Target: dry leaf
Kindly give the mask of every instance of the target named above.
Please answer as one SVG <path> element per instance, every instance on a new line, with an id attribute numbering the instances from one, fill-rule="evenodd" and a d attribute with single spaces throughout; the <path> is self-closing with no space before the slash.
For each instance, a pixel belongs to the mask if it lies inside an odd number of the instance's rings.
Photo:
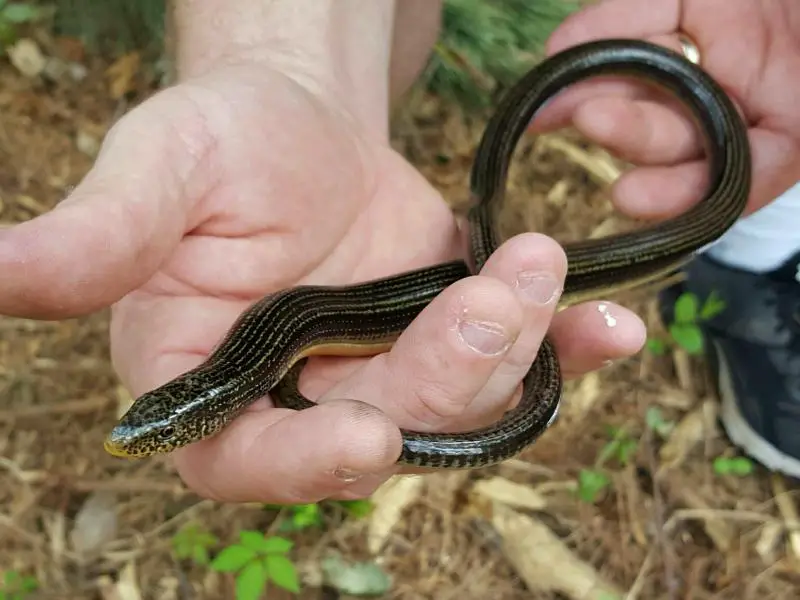
<path id="1" fill-rule="evenodd" d="M 79 129 L 77 133 L 75 142 L 78 149 L 84 154 L 92 158 L 96 157 L 99 152 L 101 144 L 99 139 L 83 129 Z"/>
<path id="2" fill-rule="evenodd" d="M 76 516 L 70 536 L 70 542 L 74 551 L 86 558 L 99 553 L 106 544 L 116 538 L 118 524 L 117 517 L 117 503 L 116 496 L 107 492 L 96 492 L 88 497 Z"/>
<path id="3" fill-rule="evenodd" d="M 692 397 L 683 390 L 670 386 L 661 389 L 657 398 L 656 397 L 657 402 L 663 406 L 670 408 L 675 408 L 683 410 L 688 410 L 692 405 L 694 401 Z"/>
<path id="4" fill-rule="evenodd" d="M 7 53 L 9 56 L 11 64 L 21 73 L 25 76 L 31 78 L 37 77 L 45 68 L 47 61 L 36 42 L 28 38 L 24 38 L 19 40 L 13 45 L 7 48 Z"/>
<path id="5" fill-rule="evenodd" d="M 399 520 L 405 508 L 418 499 L 423 488 L 424 481 L 422 477 L 412 476 L 397 476 L 390 479 L 374 493 L 371 499 L 374 506 L 369 518 L 368 529 L 368 546 L 371 553 L 377 554 L 389 536 L 392 530 Z"/>
<path id="6" fill-rule="evenodd" d="M 501 477 L 494 477 L 489 479 L 479 481 L 473 486 L 473 490 L 479 494 L 498 502 L 511 506 L 535 510 L 543 510 L 547 505 L 547 500 L 539 493 L 527 485 L 516 483 Z"/>
<path id="7" fill-rule="evenodd" d="M 768 522 L 762 527 L 761 534 L 754 548 L 766 565 L 777 561 L 777 551 L 780 543 L 783 537 L 784 528 L 779 522 Z"/>
<path id="8" fill-rule="evenodd" d="M 140 67 L 140 57 L 138 52 L 130 52 L 120 57 L 111 65 L 107 68 L 106 73 L 109 80 L 109 92 L 111 97 L 116 100 L 121 98 L 134 89 L 135 79 Z"/>
<path id="9" fill-rule="evenodd" d="M 579 558 L 547 527 L 542 523 L 496 503 L 493 510 L 492 524 L 501 536 L 503 550 L 519 575 L 531 591 L 555 591 L 575 600 L 600 600 L 606 598 L 622 598 L 622 593 L 616 586 L 603 580 L 600 574 L 590 565 Z"/>
<path id="10" fill-rule="evenodd" d="M 120 600 L 141 600 L 142 596 L 136 581 L 134 562 L 128 562 L 121 571 L 118 580 L 116 584 L 117 596 Z"/>
<path id="11" fill-rule="evenodd" d="M 681 464 L 687 455 L 715 429 L 716 403 L 707 400 L 685 416 L 672 431 L 667 441 L 661 449 L 659 455 L 663 468 L 674 468 Z"/>
<path id="12" fill-rule="evenodd" d="M 115 394 L 117 402 L 116 415 L 117 419 L 121 419 L 124 414 L 129 410 L 133 403 L 133 399 L 126 387 L 120 384 L 115 388 Z"/>
<path id="13" fill-rule="evenodd" d="M 68 61 L 79 62 L 84 60 L 85 56 L 85 48 L 84 44 L 80 39 L 72 37 L 58 37 L 55 41 L 59 53 L 61 54 L 62 58 Z"/>
<path id="14" fill-rule="evenodd" d="M 40 215 L 49 211 L 48 207 L 37 199 L 27 195 L 18 195 L 16 198 L 16 204 L 20 207 L 28 211 L 34 215 Z"/>
<path id="15" fill-rule="evenodd" d="M 574 420 L 578 421 L 584 418 L 592 409 L 600 396 L 601 390 L 601 381 L 598 373 L 594 371 L 586 374 L 577 382 L 576 387 L 570 395 L 569 401 L 564 403 L 562 409 L 562 417 L 570 421 Z"/>
<path id="16" fill-rule="evenodd" d="M 135 579 L 135 570 L 133 562 L 128 562 L 119 573 L 119 577 L 117 581 L 107 576 L 101 576 L 97 581 L 98 590 L 101 596 L 102 600 L 142 600 L 142 595 Z"/>

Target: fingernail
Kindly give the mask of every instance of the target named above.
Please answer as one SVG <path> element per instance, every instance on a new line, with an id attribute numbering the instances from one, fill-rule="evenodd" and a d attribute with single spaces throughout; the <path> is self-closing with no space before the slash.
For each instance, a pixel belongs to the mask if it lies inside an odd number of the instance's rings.
<path id="1" fill-rule="evenodd" d="M 551 273 L 540 271 L 528 271 L 517 274 L 516 288 L 528 299 L 537 304 L 546 305 L 553 301 L 558 296 L 560 289 L 559 282 Z"/>
<path id="2" fill-rule="evenodd" d="M 461 338 L 468 346 L 480 354 L 491 355 L 496 355 L 501 353 L 509 347 L 510 343 L 508 336 L 502 327 L 495 323 L 480 321 L 468 320 L 464 319 L 459 321 L 458 327 Z"/>
<path id="3" fill-rule="evenodd" d="M 337 467 L 334 471 L 334 476 L 343 481 L 347 483 L 352 483 L 362 478 L 363 474 L 345 467 Z"/>

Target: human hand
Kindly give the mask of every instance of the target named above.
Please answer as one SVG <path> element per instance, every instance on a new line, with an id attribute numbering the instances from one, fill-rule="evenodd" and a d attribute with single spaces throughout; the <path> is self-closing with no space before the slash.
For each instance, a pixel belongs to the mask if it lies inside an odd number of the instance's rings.
<path id="1" fill-rule="evenodd" d="M 112 358 L 122 380 L 136 396 L 199 364 L 246 306 L 266 293 L 297 284 L 346 284 L 464 256 L 461 232 L 443 198 L 390 146 L 385 133 L 342 97 L 256 57 L 231 63 L 228 56 L 153 97 L 120 120 L 108 135 L 95 166 L 69 198 L 48 214 L 0 233 L 0 271 L 4 272 L 0 313 L 37 318 L 65 318 L 113 305 L 111 329 Z M 644 327 L 631 311 L 611 306 L 617 325 L 611 330 L 594 303 L 571 307 L 553 317 L 566 267 L 562 248 L 545 236 L 530 233 L 508 241 L 493 255 L 481 274 L 457 283 L 438 297 L 401 337 L 391 352 L 366 360 L 320 359 L 309 364 L 304 388 L 312 397 L 321 392 L 320 406 L 297 413 L 259 401 L 219 435 L 175 452 L 175 464 L 186 483 L 201 495 L 227 501 L 313 502 L 327 497 L 364 497 L 394 472 L 400 445 L 398 426 L 427 431 L 471 429 L 498 419 L 513 397 L 548 328 L 567 376 L 576 376 L 637 351 L 644 342 Z"/>
<path id="2" fill-rule="evenodd" d="M 589 40 L 613 37 L 642 38 L 680 51 L 679 31 L 689 35 L 698 46 L 702 67 L 715 77 L 737 104 L 748 125 L 753 159 L 753 187 L 746 213 L 766 205 L 800 180 L 800 115 L 795 104 L 800 92 L 800 43 L 800 5 L 794 0 L 664 0 L 656 3 L 646 0 L 605 0 L 571 15 L 551 36 L 546 50 L 551 54 Z M 665 218 L 683 212 L 700 199 L 707 175 L 701 137 L 693 122 L 652 90 L 628 81 L 608 78 L 576 85 L 561 96 L 535 121 L 535 131 L 554 129 L 573 123 L 586 137 L 638 165 L 615 181 L 613 196 L 616 207 L 635 218 Z"/>

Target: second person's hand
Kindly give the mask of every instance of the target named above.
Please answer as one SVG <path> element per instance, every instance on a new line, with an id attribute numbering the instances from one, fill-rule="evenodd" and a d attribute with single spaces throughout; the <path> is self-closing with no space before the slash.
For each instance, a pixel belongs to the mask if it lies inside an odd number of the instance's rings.
<path id="1" fill-rule="evenodd" d="M 681 52 L 680 34 L 687 34 L 699 49 L 701 66 L 717 80 L 739 106 L 747 123 L 753 159 L 753 185 L 747 213 L 766 205 L 797 182 L 800 172 L 800 113 L 796 106 L 800 90 L 800 4 L 795 0 L 694 0 L 604 0 L 576 12 L 556 29 L 548 43 L 548 54 L 591 40 L 614 37 L 646 39 Z M 644 85 L 607 77 L 605 81 L 583 82 L 556 100 L 534 123 L 538 132 L 572 124 L 588 138 L 637 164 L 614 183 L 613 198 L 617 207 L 634 218 L 660 219 L 684 212 L 699 199 L 707 177 L 701 136 L 694 122 L 673 103 Z"/>

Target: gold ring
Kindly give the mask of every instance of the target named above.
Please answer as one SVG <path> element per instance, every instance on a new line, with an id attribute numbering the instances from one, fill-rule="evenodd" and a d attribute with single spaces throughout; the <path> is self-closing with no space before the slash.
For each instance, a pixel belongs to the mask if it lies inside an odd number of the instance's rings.
<path id="1" fill-rule="evenodd" d="M 686 59 L 699 66 L 701 58 L 699 49 L 697 43 L 688 34 L 681 32 L 678 35 L 678 40 L 681 45 L 682 52 Z"/>

